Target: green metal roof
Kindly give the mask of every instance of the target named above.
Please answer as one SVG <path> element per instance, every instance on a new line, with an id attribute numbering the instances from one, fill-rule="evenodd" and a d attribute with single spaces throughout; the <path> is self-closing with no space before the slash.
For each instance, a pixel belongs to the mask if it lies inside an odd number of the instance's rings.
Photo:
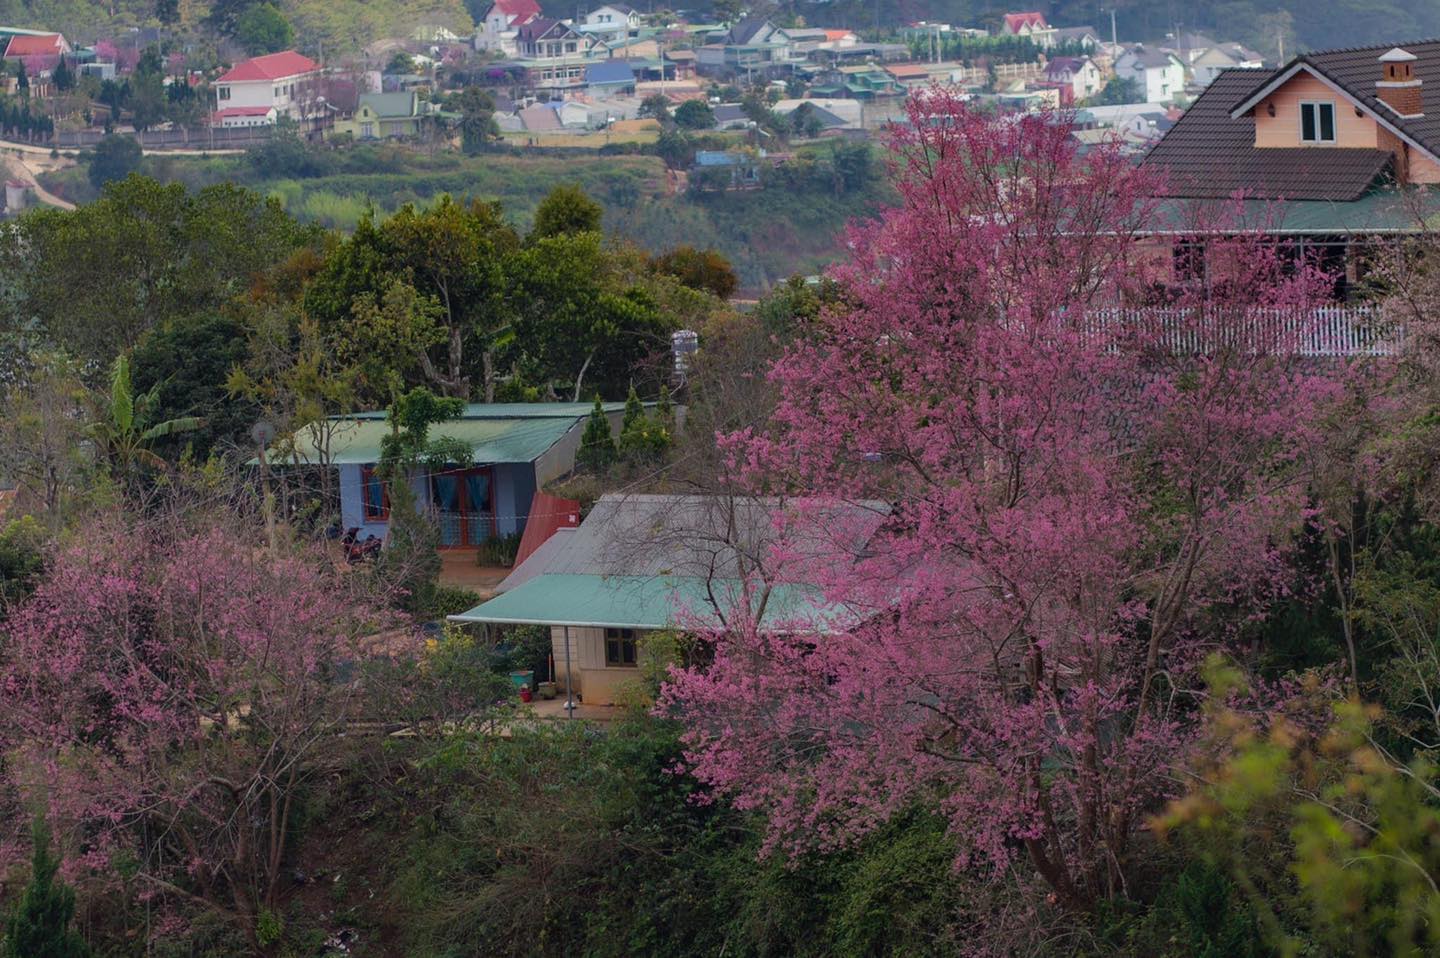
<path id="1" fill-rule="evenodd" d="M 610 576 L 575 574 L 542 574 L 479 606 L 448 619 L 458 623 L 527 624 L 558 626 L 658 629 L 696 621 L 714 626 L 719 623 L 710 595 L 723 606 L 740 602 L 743 594 L 739 581 L 677 576 Z M 766 602 L 762 624 L 795 631 L 833 631 L 854 618 L 837 606 L 826 603 L 818 587 L 800 584 L 779 584 L 772 587 Z"/>
<path id="2" fill-rule="evenodd" d="M 1269 234 L 1344 234 L 1413 233 L 1422 229 L 1415 210 L 1433 210 L 1433 203 L 1407 204 L 1403 196 L 1392 190 L 1375 190 L 1351 201 L 1305 200 L 1276 201 L 1245 200 L 1237 207 L 1233 200 L 1168 199 L 1156 205 L 1156 228 L 1146 231 L 1151 233 L 1192 232 L 1185 226 L 1193 221 L 1196 208 L 1212 207 L 1237 214 L 1224 218 L 1223 222 L 1260 229 Z M 1433 229 L 1440 225 L 1434 212 L 1424 217 L 1426 221 L 1424 228 Z"/>
<path id="3" fill-rule="evenodd" d="M 559 441 L 577 422 L 575 417 L 525 420 L 464 420 L 448 422 L 431 427 L 429 439 L 445 438 L 453 439 L 470 446 L 475 463 L 530 463 Z M 371 464 L 379 462 L 382 439 L 391 431 L 385 420 L 349 420 L 336 423 L 330 442 L 329 460 L 332 465 Z M 321 451 L 322 431 L 314 429 L 304 429 L 296 437 L 296 454 L 300 463 L 318 464 L 326 460 Z M 271 451 L 273 462 L 297 462 L 296 458 L 283 448 Z"/>
<path id="4" fill-rule="evenodd" d="M 470 446 L 475 463 L 529 463 L 541 456 L 590 413 L 594 404 L 578 403 L 469 404 L 460 418 L 430 427 L 429 439 L 449 438 Z M 329 439 L 329 462 L 333 465 L 370 464 L 379 462 L 382 439 L 390 430 L 384 410 L 330 418 L 334 430 Z M 277 442 L 268 453 L 272 463 L 318 464 L 326 460 L 321 451 L 324 432 L 313 427 L 302 429 L 295 437 L 295 450 Z M 625 403 L 604 403 L 605 413 L 622 412 Z"/>

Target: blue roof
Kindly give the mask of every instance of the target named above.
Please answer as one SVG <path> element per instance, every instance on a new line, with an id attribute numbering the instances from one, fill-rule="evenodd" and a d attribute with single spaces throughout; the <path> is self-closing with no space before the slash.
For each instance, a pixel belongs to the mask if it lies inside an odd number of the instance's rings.
<path id="1" fill-rule="evenodd" d="M 626 83 L 634 82 L 635 78 L 633 68 L 622 59 L 611 59 L 594 63 L 586 68 L 586 84 L 603 84 Z"/>
<path id="2" fill-rule="evenodd" d="M 708 166 L 715 167 L 736 165 L 739 161 L 738 155 L 722 151 L 697 151 L 695 158 L 695 165 L 704 167 Z"/>

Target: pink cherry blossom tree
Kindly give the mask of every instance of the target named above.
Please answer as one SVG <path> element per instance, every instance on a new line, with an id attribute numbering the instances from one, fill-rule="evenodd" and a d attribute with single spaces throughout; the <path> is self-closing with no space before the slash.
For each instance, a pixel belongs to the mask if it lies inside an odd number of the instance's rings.
<path id="1" fill-rule="evenodd" d="M 1232 639 L 1238 624 L 1285 587 L 1285 552 L 1308 507 L 1301 451 L 1316 439 L 1318 413 L 1334 394 L 1337 366 L 1303 355 L 1316 339 L 1304 320 L 1325 279 L 1255 231 L 1233 231 L 1192 249 L 1156 237 L 1147 227 L 1177 225 L 1152 202 L 1157 183 L 1114 149 L 1079 154 L 1064 125 L 1049 117 L 982 115 L 942 92 L 914 100 L 907 125 L 893 133 L 900 207 L 850 233 L 851 260 L 832 271 L 845 293 L 781 358 L 771 373 L 780 398 L 772 423 L 720 439 L 755 491 L 887 504 L 885 521 L 862 555 L 837 553 L 818 577 L 830 609 L 846 609 L 846 628 L 735 618 L 711 634 L 713 662 L 673 673 L 660 703 L 687 721 L 687 766 L 718 795 L 768 815 L 771 851 L 841 845 L 915 803 L 943 810 L 963 848 L 960 865 L 1037 875 L 1060 904 L 1077 909 L 1128 890 L 1144 820 L 1176 787 L 1171 772 L 1192 736 L 1203 653 Z M 807 520 L 802 497 L 789 523 L 811 550 L 825 523 Z M 771 565 L 785 567 L 784 536 Z M 1176 283 L 1172 262 L 1194 278 Z"/>
<path id="2" fill-rule="evenodd" d="M 0 711 L 10 784 L 29 804 L 44 807 L 66 853 L 68 874 L 80 881 L 104 881 L 132 868 L 141 894 L 184 913 L 198 906 L 234 920 L 261 952 L 257 929 L 265 913 L 277 914 L 286 885 L 284 870 L 300 792 L 334 756 L 336 733 L 353 714 L 358 689 L 351 675 L 386 618 L 362 591 L 362 578 L 340 574 L 331 559 L 299 549 L 275 555 L 251 527 L 207 514 L 198 521 L 139 521 L 103 515 L 56 555 L 45 583 L 10 616 L 0 652 Z"/>

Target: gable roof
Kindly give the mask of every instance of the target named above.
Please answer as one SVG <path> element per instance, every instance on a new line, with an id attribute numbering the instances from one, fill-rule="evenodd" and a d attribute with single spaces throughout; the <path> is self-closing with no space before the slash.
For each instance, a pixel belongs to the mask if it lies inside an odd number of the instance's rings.
<path id="1" fill-rule="evenodd" d="M 1232 118 L 1243 115 L 1298 73 L 1307 72 L 1329 83 L 1383 126 L 1433 159 L 1440 161 L 1440 39 L 1400 45 L 1402 49 L 1414 55 L 1413 74 L 1425 82 L 1421 88 L 1424 116 L 1402 118 L 1376 96 L 1376 81 L 1381 78 L 1380 57 L 1395 49 L 1395 44 L 1340 49 L 1303 54 L 1259 82 L 1250 90 L 1237 96 L 1231 111 Z"/>
<path id="2" fill-rule="evenodd" d="M 535 132 L 563 130 L 563 124 L 558 114 L 551 106 L 543 104 L 536 104 L 522 109 L 517 113 L 526 131 Z"/>
<path id="3" fill-rule="evenodd" d="M 37 36 L 29 35 L 16 35 L 11 37 L 4 53 L 4 58 L 55 55 L 67 51 L 67 46 L 62 35 L 57 33 Z"/>
<path id="4" fill-rule="evenodd" d="M 541 16 L 541 10 L 537 0 L 495 0 L 485 18 L 496 11 L 516 19 L 527 19 Z"/>
<path id="5" fill-rule="evenodd" d="M 1130 57 L 1137 65 L 1146 69 L 1156 69 L 1169 67 L 1173 65 L 1183 65 L 1177 56 L 1171 51 L 1145 47 L 1140 44 L 1123 52 L 1120 57 Z"/>
<path id="6" fill-rule="evenodd" d="M 1070 40 L 1082 40 L 1089 37 L 1099 41 L 1099 34 L 1093 26 L 1076 26 L 1074 27 L 1064 27 L 1056 29 L 1056 39 L 1062 42 Z"/>
<path id="7" fill-rule="evenodd" d="M 1028 11 L 1024 12 L 1008 13 L 1004 15 L 1004 22 L 1007 32 L 1014 34 L 1019 32 L 1022 28 L 1027 27 L 1033 30 L 1046 28 L 1047 24 L 1043 13 L 1039 11 Z"/>
<path id="8" fill-rule="evenodd" d="M 633 83 L 635 79 L 634 69 L 623 59 L 607 59 L 586 66 L 585 79 L 588 84 L 600 84 Z"/>
<path id="9" fill-rule="evenodd" d="M 1379 149 L 1256 148 L 1253 116 L 1232 117 L 1233 105 L 1271 75 L 1271 71 L 1256 69 L 1230 69 L 1222 72 L 1148 154 L 1143 163 L 1166 174 L 1165 194 L 1177 197 L 1222 199 L 1240 192 L 1267 199 L 1351 201 L 1366 193 L 1391 164 L 1391 154 Z"/>
<path id="10" fill-rule="evenodd" d="M 358 99 L 358 107 L 368 106 L 380 118 L 410 118 L 418 115 L 418 94 L 408 92 L 374 93 L 361 94 Z"/>
<path id="11" fill-rule="evenodd" d="M 248 59 L 237 64 L 217 79 L 217 83 L 275 80 L 319 70 L 319 64 L 297 52 L 292 50 Z"/>
<path id="12" fill-rule="evenodd" d="M 752 42 L 767 26 L 772 32 L 776 32 L 776 28 L 767 19 L 756 17 L 747 17 L 734 24 L 726 35 L 725 42 L 734 45 L 743 45 Z"/>

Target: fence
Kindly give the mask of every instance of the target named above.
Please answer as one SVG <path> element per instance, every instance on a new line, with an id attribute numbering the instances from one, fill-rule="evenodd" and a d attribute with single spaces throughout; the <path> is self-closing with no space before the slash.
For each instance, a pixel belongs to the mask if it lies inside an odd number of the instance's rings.
<path id="1" fill-rule="evenodd" d="M 1224 348 L 1258 347 L 1287 350 L 1299 355 L 1314 357 L 1383 356 L 1396 354 L 1405 340 L 1405 327 L 1384 320 L 1378 307 L 1333 305 L 1303 309 L 1251 309 L 1242 311 L 1174 308 L 1103 309 L 1092 311 L 1086 319 L 1093 330 L 1133 327 L 1156 339 L 1161 346 L 1177 353 L 1202 353 Z"/>
<path id="2" fill-rule="evenodd" d="M 273 127 L 267 126 L 250 127 L 206 128 L 195 130 L 180 128 L 153 130 L 131 133 L 144 150 L 176 149 L 195 150 L 212 150 L 243 149 L 264 144 L 272 137 Z M 33 145 L 54 147 L 61 150 L 93 148 L 105 135 L 101 129 L 57 131 L 48 139 L 33 141 Z"/>

